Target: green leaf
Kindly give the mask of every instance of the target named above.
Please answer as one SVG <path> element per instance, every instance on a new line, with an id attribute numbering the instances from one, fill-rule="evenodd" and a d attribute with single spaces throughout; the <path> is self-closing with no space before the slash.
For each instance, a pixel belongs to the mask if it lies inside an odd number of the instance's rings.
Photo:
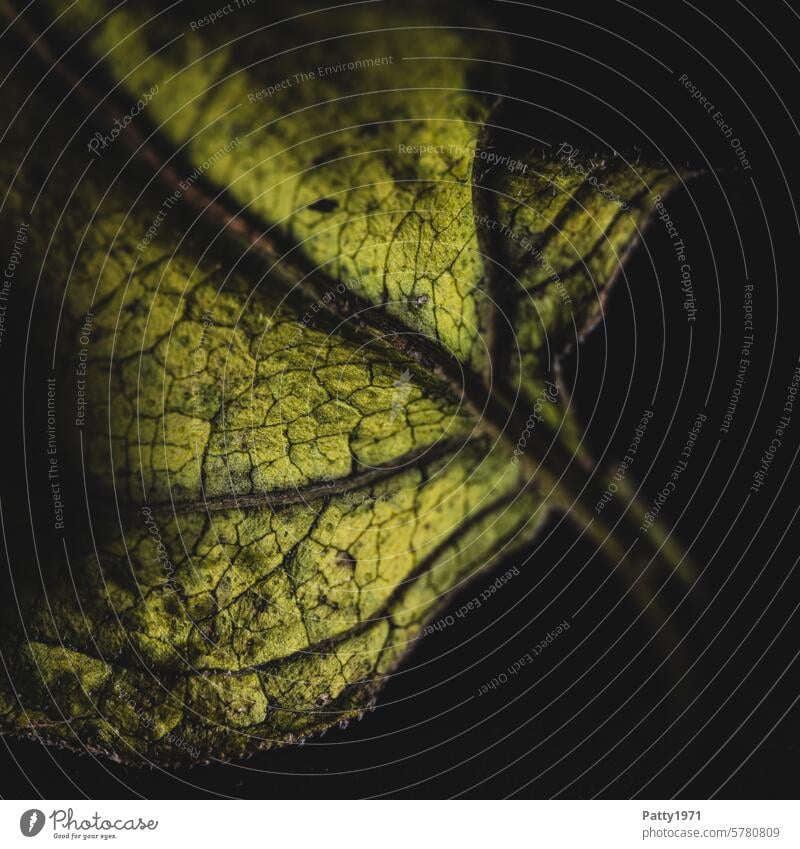
<path id="1" fill-rule="evenodd" d="M 651 211 L 650 193 L 665 193 L 681 179 L 656 164 L 635 166 L 610 154 L 597 170 L 628 207 L 598 191 L 582 157 L 569 162 L 528 142 L 512 166 L 481 157 L 497 103 L 497 80 L 479 58 L 497 44 L 466 30 L 440 28 L 422 13 L 364 9 L 345 22 L 326 12 L 259 29 L 250 14 L 184 34 L 170 12 L 152 17 L 147 5 L 79 3 L 60 18 L 56 30 L 119 85 L 110 102 L 64 63 L 58 69 L 106 129 L 146 92 L 155 91 L 126 129 L 100 150 L 49 168 L 63 141 L 53 92 L 30 99 L 9 131 L 1 174 L 9 192 L 1 214 L 5 230 L 31 222 L 22 275 L 39 290 L 41 321 L 58 329 L 59 450 L 68 491 L 63 548 L 55 547 L 44 587 L 28 587 L 7 617 L 2 647 L 10 678 L 0 689 L 1 728 L 124 758 L 171 762 L 241 756 L 272 744 L 295 741 L 361 713 L 451 593 L 496 561 L 530 544 L 551 508 L 568 509 L 583 524 L 585 446 L 555 377 L 556 358 L 598 317 L 602 299 Z M 616 557 L 621 547 L 596 520 L 590 532 Z M 87 534 L 71 532 L 80 513 L 92 518 Z M 375 61 L 336 69 L 348 56 Z M 358 29 L 357 45 L 332 35 Z"/>

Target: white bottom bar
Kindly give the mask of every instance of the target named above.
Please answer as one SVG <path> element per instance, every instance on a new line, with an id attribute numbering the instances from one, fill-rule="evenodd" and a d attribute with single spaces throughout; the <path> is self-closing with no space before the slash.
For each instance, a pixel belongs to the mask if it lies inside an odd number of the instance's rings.
<path id="1" fill-rule="evenodd" d="M 388 849 L 520 847 L 563 847 L 581 849 L 623 849 L 635 846 L 734 847 L 800 847 L 799 806 L 795 801 L 369 801 L 358 802 L 340 801 L 50 801 L 0 801 L 0 846 L 88 842 L 123 845 L 225 849 L 255 845 L 267 847 L 317 847 L 321 849 L 352 849 L 369 844 Z"/>

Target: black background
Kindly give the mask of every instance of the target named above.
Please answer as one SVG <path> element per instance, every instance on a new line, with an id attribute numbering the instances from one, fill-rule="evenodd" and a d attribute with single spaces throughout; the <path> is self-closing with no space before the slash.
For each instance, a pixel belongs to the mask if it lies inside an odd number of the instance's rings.
<path id="1" fill-rule="evenodd" d="M 508 92 L 525 101 L 503 112 L 507 124 L 553 141 L 580 139 L 582 149 L 634 151 L 710 172 L 668 206 L 689 250 L 699 314 L 690 341 L 674 258 L 662 227 L 654 225 L 609 299 L 605 320 L 564 364 L 596 454 L 621 455 L 644 408 L 656 411 L 634 471 L 650 496 L 664 485 L 698 410 L 709 415 L 692 461 L 665 513 L 704 573 L 689 595 L 666 576 L 653 576 L 682 643 L 669 657 L 620 579 L 606 580 L 610 566 L 564 521 L 554 520 L 541 542 L 524 555 L 475 580 L 475 591 L 514 564 L 521 573 L 477 611 L 421 641 L 363 720 L 297 747 L 267 752 L 240 763 L 207 765 L 180 771 L 132 768 L 7 737 L 0 744 L 0 780 L 5 797 L 89 798 L 231 796 L 255 798 L 397 796 L 564 797 L 797 797 L 798 744 L 796 471 L 800 408 L 761 492 L 747 498 L 748 486 L 772 435 L 800 349 L 791 295 L 797 284 L 798 227 L 792 202 L 797 182 L 797 57 L 790 54 L 800 35 L 797 12 L 787 3 L 660 3 L 640 9 L 613 1 L 586 7 L 485 3 L 482 10 L 510 35 Z M 745 264 L 755 291 L 755 355 L 730 433 L 718 432 L 738 369 Z M 564 618 L 573 626 L 520 674 L 495 691 L 478 697 L 478 689 L 528 650 Z M 684 72 L 710 97 L 745 146 L 752 171 L 743 171 L 728 141 L 678 79 Z M 470 23 L 469 9 L 436 5 L 443 23 Z M 201 12 L 195 5 L 173 13 L 188 20 Z M 474 593 L 452 599 L 451 614 Z"/>

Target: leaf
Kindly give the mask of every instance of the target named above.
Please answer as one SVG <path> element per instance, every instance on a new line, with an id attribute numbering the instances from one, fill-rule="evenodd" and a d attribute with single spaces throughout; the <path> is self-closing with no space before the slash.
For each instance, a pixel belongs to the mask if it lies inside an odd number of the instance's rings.
<path id="1" fill-rule="evenodd" d="M 258 28 L 251 14 L 177 37 L 179 22 L 153 5 L 80 3 L 59 17 L 56 30 L 116 82 L 112 100 L 98 98 L 97 81 L 62 61 L 56 68 L 106 129 L 148 91 L 157 91 L 102 151 L 86 154 L 86 127 L 76 120 L 81 146 L 62 151 L 66 118 L 54 93 L 29 99 L 19 87 L 10 102 L 22 111 L 9 129 L 1 174 L 9 192 L 1 215 L 6 232 L 31 221 L 22 275 L 40 294 L 40 322 L 57 330 L 58 444 L 67 528 L 52 552 L 44 586 L 27 586 L 8 616 L 2 646 L 10 681 L 0 689 L 1 728 L 127 759 L 173 762 L 241 756 L 272 744 L 296 741 L 361 713 L 449 595 L 498 559 L 529 545 L 551 508 L 568 509 L 583 524 L 587 514 L 575 500 L 592 488 L 579 461 L 586 451 L 555 374 L 557 357 L 599 316 L 603 297 L 651 212 L 651 192 L 665 193 L 681 179 L 664 168 L 610 157 L 597 170 L 628 207 L 598 191 L 582 157 L 570 162 L 528 144 L 511 165 L 485 153 L 497 98 L 480 56 L 496 42 L 465 30 L 436 28 L 425 13 L 363 9 L 345 22 L 326 12 Z M 355 29 L 364 66 L 347 66 L 353 43 L 334 34 Z M 616 557 L 621 546 L 597 520 L 590 531 Z M 295 79 L 300 63 L 314 79 Z"/>

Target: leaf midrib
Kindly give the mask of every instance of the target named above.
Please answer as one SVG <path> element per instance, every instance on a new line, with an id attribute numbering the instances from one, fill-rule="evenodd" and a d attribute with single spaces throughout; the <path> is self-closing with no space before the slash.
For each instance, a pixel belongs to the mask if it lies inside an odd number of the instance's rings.
<path id="1" fill-rule="evenodd" d="M 262 273 L 265 260 L 272 266 L 270 270 L 289 291 L 300 279 L 305 296 L 322 303 L 322 311 L 341 321 L 359 312 L 361 318 L 357 327 L 348 327 L 348 331 L 361 336 L 381 335 L 394 348 L 420 365 L 445 392 L 468 411 L 477 424 L 474 432 L 503 444 L 511 459 L 519 435 L 525 431 L 529 409 L 518 395 L 510 406 L 494 390 L 502 388 L 496 380 L 488 391 L 483 377 L 449 355 L 441 346 L 426 342 L 381 307 L 349 292 L 344 296 L 322 298 L 327 293 L 334 292 L 337 281 L 297 259 L 298 245 L 273 234 L 264 234 L 268 228 L 249 211 L 234 213 L 229 208 L 224 190 L 210 191 L 202 176 L 182 195 L 181 202 L 194 211 L 199 228 L 210 228 L 212 233 L 224 232 L 222 247 L 243 242 L 252 249 Z M 601 496 L 603 488 L 559 438 L 559 432 L 547 421 L 542 421 L 530 432 L 526 448 L 519 456 L 519 463 L 527 478 L 524 487 L 545 493 L 552 502 L 574 507 L 578 502 L 591 503 Z M 156 174 L 160 182 L 171 191 L 181 179 L 180 174 L 160 153 L 161 138 L 153 129 L 145 136 L 139 126 L 150 126 L 145 114 L 140 122 L 133 122 L 117 141 L 131 153 L 131 158 Z M 130 103 L 128 96 L 114 88 L 115 99 L 106 98 L 100 104 L 93 89 L 64 62 L 55 63 L 55 58 L 44 40 L 28 28 L 34 51 L 93 109 L 92 120 L 100 122 L 114 119 L 116 102 Z M 499 99 L 482 127 L 503 103 Z M 102 69 L 92 72 L 102 79 L 106 72 Z M 575 516 L 581 515 L 581 524 L 587 512 L 579 509 Z M 171 158 L 180 163 L 184 159 L 179 153 Z M 241 253 L 237 251 L 237 261 L 241 261 Z"/>

